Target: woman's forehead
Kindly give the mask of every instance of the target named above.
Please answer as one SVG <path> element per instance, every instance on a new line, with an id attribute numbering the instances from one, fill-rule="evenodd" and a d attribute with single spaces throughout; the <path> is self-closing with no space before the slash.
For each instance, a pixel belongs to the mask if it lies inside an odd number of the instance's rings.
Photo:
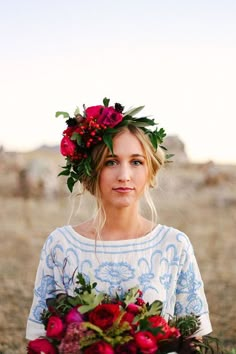
<path id="1" fill-rule="evenodd" d="M 138 154 L 143 153 L 143 148 L 141 143 L 137 137 L 135 135 L 128 131 L 125 131 L 120 134 L 116 136 L 113 140 L 113 150 L 115 154 L 115 150 L 127 151 L 136 150 L 131 153 L 135 154 Z"/>

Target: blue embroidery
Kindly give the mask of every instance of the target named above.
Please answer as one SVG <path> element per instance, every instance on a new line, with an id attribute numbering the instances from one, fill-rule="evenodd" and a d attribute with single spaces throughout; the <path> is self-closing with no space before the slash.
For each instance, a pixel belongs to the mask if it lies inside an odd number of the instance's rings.
<path id="1" fill-rule="evenodd" d="M 121 283 L 121 282 L 125 282 L 133 278 L 134 278 L 134 270 L 128 263 L 124 262 L 120 262 L 116 263 L 112 262 L 103 262 L 95 271 L 95 277 L 103 282 L 107 282 L 112 285 L 117 285 Z"/>
<path id="2" fill-rule="evenodd" d="M 191 264 L 186 272 L 182 271 L 181 272 L 178 279 L 176 293 L 178 294 L 182 293 L 186 293 L 190 294 L 195 293 L 197 289 L 201 286 L 201 282 L 197 280 L 195 274 L 193 270 L 192 264 Z"/>
<path id="3" fill-rule="evenodd" d="M 174 313 L 175 315 L 179 315 L 183 313 L 183 306 L 182 305 L 178 300 L 175 305 Z"/>
<path id="4" fill-rule="evenodd" d="M 170 289 L 172 278 L 172 274 L 169 273 L 165 273 L 164 275 L 160 277 L 160 281 L 162 285 L 163 285 L 166 290 Z"/>
<path id="5" fill-rule="evenodd" d="M 33 311 L 33 315 L 34 319 L 38 321 L 39 322 L 40 322 L 41 316 L 42 313 L 46 306 L 46 302 L 39 302 L 37 306 L 35 307 Z"/>
<path id="6" fill-rule="evenodd" d="M 41 283 L 40 283 L 38 288 L 35 289 L 35 294 L 41 298 L 47 298 L 48 296 L 48 294 L 52 293 L 55 288 L 55 281 L 53 277 L 54 276 L 50 276 L 44 275 L 42 278 Z"/>
<path id="7" fill-rule="evenodd" d="M 202 310 L 203 306 L 202 301 L 199 296 L 198 296 L 194 294 L 190 296 L 186 299 L 189 301 L 186 307 L 186 313 L 189 314 L 193 313 L 197 314 L 200 314 Z"/>
<path id="8" fill-rule="evenodd" d="M 130 287 L 138 285 L 145 295 L 148 302 L 157 299 L 163 300 L 163 314 L 174 314 L 179 315 L 193 312 L 199 314 L 207 311 L 207 304 L 205 300 L 202 284 L 195 261 L 191 244 L 187 236 L 172 229 L 164 227 L 160 228 L 157 234 L 137 245 L 130 243 L 98 246 L 98 250 L 104 255 L 104 262 L 98 264 L 97 258 L 94 254 L 94 245 L 90 240 L 85 241 L 65 227 L 50 236 L 46 242 L 41 254 L 41 266 L 38 280 L 39 282 L 35 289 L 35 295 L 37 299 L 31 313 L 38 320 L 41 312 L 46 305 L 42 299 L 54 296 L 55 289 L 72 290 L 76 285 L 72 283 L 73 274 L 79 272 L 83 273 L 87 281 L 97 281 L 97 292 L 106 291 L 112 295 L 116 293 L 122 294 Z M 115 254 L 119 257 L 120 262 L 105 261 Z"/>

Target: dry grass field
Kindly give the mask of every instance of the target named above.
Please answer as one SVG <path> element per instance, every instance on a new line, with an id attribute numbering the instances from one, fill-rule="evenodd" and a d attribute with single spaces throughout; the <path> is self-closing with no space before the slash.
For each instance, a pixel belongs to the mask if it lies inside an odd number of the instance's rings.
<path id="1" fill-rule="evenodd" d="M 236 348 L 236 233 L 236 166 L 219 166 L 218 170 L 223 178 L 207 180 L 204 166 L 195 164 L 188 164 L 184 166 L 173 166 L 165 169 L 160 175 L 159 188 L 151 191 L 157 207 L 160 223 L 171 225 L 184 231 L 190 238 L 194 246 L 199 265 L 205 285 L 205 289 L 209 304 L 214 334 L 221 338 L 227 348 Z M 10 170 L 7 174 L 6 169 L 1 171 L 0 186 L 0 200 L 1 204 L 0 215 L 0 270 L 0 354 L 26 354 L 25 327 L 26 321 L 32 299 L 33 284 L 41 247 L 45 239 L 54 228 L 68 222 L 71 200 L 65 192 L 55 198 L 30 198 L 26 199 L 10 191 L 16 191 L 17 180 Z M 72 217 L 72 224 L 88 217 L 90 208 L 85 206 L 92 201 L 88 199 L 82 208 L 83 212 Z M 143 209 L 145 214 L 145 205 Z"/>

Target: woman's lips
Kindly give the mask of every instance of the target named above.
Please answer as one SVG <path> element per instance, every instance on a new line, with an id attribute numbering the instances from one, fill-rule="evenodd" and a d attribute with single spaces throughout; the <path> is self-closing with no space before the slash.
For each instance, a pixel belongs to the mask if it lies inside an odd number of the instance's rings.
<path id="1" fill-rule="evenodd" d="M 114 191 L 121 193 L 126 193 L 130 192 L 134 190 L 134 188 L 123 187 L 119 187 L 117 188 L 113 188 Z"/>

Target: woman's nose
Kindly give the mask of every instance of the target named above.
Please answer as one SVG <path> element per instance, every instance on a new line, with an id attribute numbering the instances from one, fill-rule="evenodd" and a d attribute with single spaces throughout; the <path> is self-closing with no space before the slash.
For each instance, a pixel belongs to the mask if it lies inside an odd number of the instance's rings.
<path id="1" fill-rule="evenodd" d="M 118 180 L 122 182 L 125 181 L 129 181 L 131 179 L 130 174 L 130 170 L 129 165 L 128 167 L 125 163 L 125 165 L 120 165 L 119 171 L 118 174 Z"/>

